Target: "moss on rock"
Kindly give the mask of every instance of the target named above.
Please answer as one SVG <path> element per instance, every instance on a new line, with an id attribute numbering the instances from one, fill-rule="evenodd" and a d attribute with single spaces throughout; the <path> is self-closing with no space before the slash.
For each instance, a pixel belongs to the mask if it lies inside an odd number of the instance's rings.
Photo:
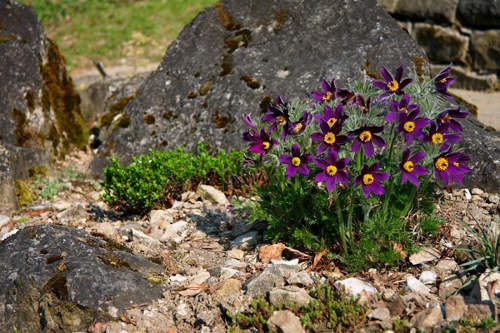
<path id="1" fill-rule="evenodd" d="M 49 44 L 47 52 L 47 60 L 45 64 L 42 64 L 40 70 L 43 78 L 42 97 L 42 107 L 44 112 L 54 111 L 56 119 L 56 131 L 51 130 L 48 139 L 62 144 L 62 146 L 57 145 L 56 155 L 63 157 L 67 152 L 71 144 L 82 150 L 86 145 L 88 140 L 88 130 L 81 115 L 80 106 L 80 98 L 78 94 L 75 90 L 71 79 L 66 72 L 64 60 L 56 45 L 49 39 Z"/>
<path id="2" fill-rule="evenodd" d="M 16 180 L 15 184 L 16 194 L 18 199 L 18 203 L 21 207 L 30 204 L 33 200 L 31 191 L 29 187 L 24 181 L 20 180 Z"/>

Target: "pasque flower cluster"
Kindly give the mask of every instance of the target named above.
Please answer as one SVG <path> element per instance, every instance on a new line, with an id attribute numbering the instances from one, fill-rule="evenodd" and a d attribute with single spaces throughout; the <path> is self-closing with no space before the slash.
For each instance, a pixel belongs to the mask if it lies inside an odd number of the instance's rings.
<path id="1" fill-rule="evenodd" d="M 244 118 L 249 127 L 243 138 L 251 145 L 248 150 L 254 154 L 254 160 L 267 164 L 282 165 L 287 178 L 297 177 L 307 177 L 324 186 L 328 192 L 345 189 L 360 190 L 365 198 L 384 195 L 389 199 L 390 193 L 386 193 L 389 183 L 392 191 L 397 191 L 397 186 L 408 182 L 418 187 L 423 179 L 435 178 L 447 185 L 457 182 L 462 183 L 464 174 L 472 170 L 467 164 L 471 159 L 456 148 L 462 129 L 459 119 L 467 117 L 468 113 L 455 104 L 447 89 L 455 80 L 449 76 L 451 65 L 442 70 L 435 78 L 421 81 L 403 77 L 404 68 L 402 64 L 396 70 L 394 76 L 383 66 L 379 79 L 361 81 L 347 88 L 337 88 L 336 80 L 322 81 L 322 89 L 311 93 L 311 100 L 289 102 L 278 96 L 275 103 L 271 103 L 261 119 L 254 121 L 247 114 Z"/>

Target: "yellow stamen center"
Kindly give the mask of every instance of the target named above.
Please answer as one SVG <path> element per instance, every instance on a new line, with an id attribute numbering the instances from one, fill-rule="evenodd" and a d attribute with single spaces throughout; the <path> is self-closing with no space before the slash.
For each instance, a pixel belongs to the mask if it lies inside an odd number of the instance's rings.
<path id="1" fill-rule="evenodd" d="M 298 157 L 293 157 L 291 161 L 292 165 L 296 167 L 300 166 L 301 162 L 301 159 Z"/>
<path id="2" fill-rule="evenodd" d="M 293 130 L 295 133 L 299 133 L 301 132 L 303 128 L 303 124 L 299 122 L 295 124 Z"/>
<path id="3" fill-rule="evenodd" d="M 359 134 L 359 139 L 363 142 L 367 142 L 371 141 L 372 137 L 372 135 L 370 131 L 366 130 Z"/>
<path id="4" fill-rule="evenodd" d="M 364 185 L 368 185 L 372 184 L 375 180 L 374 176 L 371 174 L 366 174 L 362 176 L 364 177 L 363 178 L 362 180 Z"/>
<path id="5" fill-rule="evenodd" d="M 439 80 L 438 82 L 441 83 L 446 83 L 447 79 L 446 77 L 444 78 Z"/>
<path id="6" fill-rule="evenodd" d="M 327 121 L 327 123 L 329 127 L 333 127 L 337 121 L 337 118 L 332 118 L 334 117 L 330 118 Z"/>
<path id="7" fill-rule="evenodd" d="M 271 143 L 268 141 L 263 141 L 262 143 L 262 147 L 264 150 L 268 150 L 271 146 Z"/>
<path id="8" fill-rule="evenodd" d="M 443 135 L 440 133 L 434 133 L 431 138 L 432 142 L 432 143 L 436 144 L 440 144 L 443 143 L 444 139 Z"/>
<path id="9" fill-rule="evenodd" d="M 396 81 L 394 80 L 388 83 L 387 84 L 388 89 L 392 92 L 394 92 L 398 90 L 399 88 L 399 83 Z"/>
<path id="10" fill-rule="evenodd" d="M 324 142 L 329 145 L 334 144 L 336 140 L 335 134 L 331 133 L 333 132 L 329 132 L 325 134 L 324 138 Z"/>
<path id="11" fill-rule="evenodd" d="M 453 161 L 453 165 L 456 167 L 459 167 L 461 165 L 459 163 L 455 161 L 454 163 Z"/>
<path id="12" fill-rule="evenodd" d="M 330 176 L 332 176 L 336 175 L 336 174 L 338 170 L 336 166 L 334 165 L 330 165 L 326 167 L 326 173 Z"/>
<path id="13" fill-rule="evenodd" d="M 442 118 L 441 117 L 441 122 L 444 123 L 452 119 L 452 118 L 448 113 L 447 115 Z"/>
<path id="14" fill-rule="evenodd" d="M 360 109 L 362 113 L 366 113 L 367 112 L 367 108 L 364 106 L 360 106 Z"/>
<path id="15" fill-rule="evenodd" d="M 333 96 L 332 92 L 328 91 L 324 94 L 323 93 L 322 100 L 325 101 L 329 101 L 331 100 Z"/>
<path id="16" fill-rule="evenodd" d="M 401 111 L 406 113 L 407 115 L 408 113 L 409 112 L 407 108 L 403 107 L 399 109 Z"/>
<path id="17" fill-rule="evenodd" d="M 286 124 L 287 122 L 285 117 L 283 116 L 277 116 L 276 119 L 276 123 L 281 126 L 287 125 Z"/>
<path id="18" fill-rule="evenodd" d="M 415 123 L 412 121 L 407 121 L 403 126 L 404 130 L 407 132 L 413 132 L 415 128 Z"/>
<path id="19" fill-rule="evenodd" d="M 448 168 L 449 164 L 448 160 L 446 158 L 442 157 L 441 157 L 436 160 L 435 165 L 436 169 L 440 171 L 444 171 Z"/>
<path id="20" fill-rule="evenodd" d="M 414 169 L 414 163 L 411 161 L 406 161 L 403 165 L 403 169 L 408 172 L 412 172 Z"/>

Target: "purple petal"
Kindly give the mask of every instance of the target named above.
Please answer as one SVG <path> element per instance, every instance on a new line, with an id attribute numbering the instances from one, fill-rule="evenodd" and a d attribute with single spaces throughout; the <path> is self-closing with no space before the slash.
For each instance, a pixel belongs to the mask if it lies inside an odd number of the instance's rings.
<path id="1" fill-rule="evenodd" d="M 383 77 L 386 81 L 386 83 L 389 82 L 393 81 L 393 77 L 392 76 L 387 70 L 385 67 L 382 67 L 381 69 L 381 73 Z"/>
<path id="2" fill-rule="evenodd" d="M 386 90 L 387 88 L 387 83 L 381 81 L 375 80 L 371 82 L 372 84 L 373 85 L 383 90 Z"/>
<path id="3" fill-rule="evenodd" d="M 374 155 L 374 148 L 372 143 L 370 142 L 366 142 L 368 143 L 363 143 L 363 149 L 365 153 L 366 156 L 370 158 L 371 157 Z"/>

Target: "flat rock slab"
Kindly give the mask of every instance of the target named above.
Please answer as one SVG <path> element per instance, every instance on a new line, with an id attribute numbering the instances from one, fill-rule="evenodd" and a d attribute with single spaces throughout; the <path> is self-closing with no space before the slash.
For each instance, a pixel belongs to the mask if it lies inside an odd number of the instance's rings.
<path id="1" fill-rule="evenodd" d="M 162 297 L 162 285 L 148 282 L 148 276 L 161 274 L 164 270 L 162 266 L 153 263 L 142 257 L 131 254 L 114 242 L 90 235 L 85 231 L 52 224 L 46 224 L 26 228 L 0 243 L 0 331 L 9 332 L 14 325 L 23 332 L 36 332 L 45 330 L 66 331 L 76 331 L 88 328 L 94 320 L 104 317 L 117 317 L 131 306 L 145 304 Z"/>

